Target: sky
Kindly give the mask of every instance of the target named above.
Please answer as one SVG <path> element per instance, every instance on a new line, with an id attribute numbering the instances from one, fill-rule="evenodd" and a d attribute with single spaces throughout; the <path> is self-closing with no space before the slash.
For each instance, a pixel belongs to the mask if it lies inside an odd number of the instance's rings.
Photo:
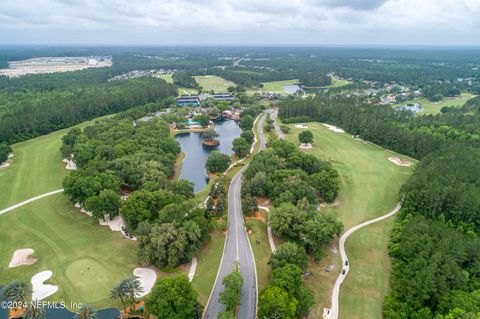
<path id="1" fill-rule="evenodd" d="M 480 45 L 480 0 L 182 0 L 0 0 L 0 44 L 84 44 L 109 45 L 311 45 Z"/>

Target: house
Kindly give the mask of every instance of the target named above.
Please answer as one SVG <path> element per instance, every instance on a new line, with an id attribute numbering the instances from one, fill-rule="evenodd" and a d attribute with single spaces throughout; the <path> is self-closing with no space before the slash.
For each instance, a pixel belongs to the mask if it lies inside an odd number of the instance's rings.
<path id="1" fill-rule="evenodd" d="M 175 99 L 176 100 L 177 106 L 192 106 L 196 107 L 200 106 L 200 100 L 198 95 L 183 95 Z"/>

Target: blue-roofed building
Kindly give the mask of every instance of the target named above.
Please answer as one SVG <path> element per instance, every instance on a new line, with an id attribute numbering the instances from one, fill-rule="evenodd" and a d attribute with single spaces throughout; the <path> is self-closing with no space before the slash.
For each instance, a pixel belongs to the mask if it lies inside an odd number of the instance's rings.
<path id="1" fill-rule="evenodd" d="M 185 106 L 192 106 L 197 107 L 201 105 L 200 103 L 199 96 L 197 95 L 183 95 L 180 97 L 176 98 L 177 107 L 178 106 L 180 107 Z"/>

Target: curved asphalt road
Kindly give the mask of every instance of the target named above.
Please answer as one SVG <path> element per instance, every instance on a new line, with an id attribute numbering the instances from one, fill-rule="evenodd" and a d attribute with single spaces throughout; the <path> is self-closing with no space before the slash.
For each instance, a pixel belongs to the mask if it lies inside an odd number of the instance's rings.
<path id="1" fill-rule="evenodd" d="M 240 297 L 241 299 L 237 314 L 237 318 L 242 319 L 252 319 L 256 318 L 258 288 L 257 283 L 256 268 L 253 254 L 248 237 L 245 230 L 242 210 L 241 205 L 241 187 L 243 174 L 249 165 L 246 165 L 235 175 L 230 184 L 228 194 L 228 231 L 221 263 L 217 275 L 216 280 L 204 313 L 204 318 L 209 319 L 217 319 L 218 313 L 225 311 L 225 305 L 218 303 L 219 295 L 224 289 L 222 282 L 223 277 L 224 277 L 234 270 L 235 263 L 238 262 L 240 270 L 244 281 Z M 265 118 L 265 114 L 259 119 L 260 143 L 260 150 L 264 149 L 266 145 L 266 141 L 262 129 Z"/>
<path id="2" fill-rule="evenodd" d="M 342 235 L 339 242 L 339 248 L 341 256 L 342 262 L 342 270 L 337 278 L 333 289 L 332 296 L 332 303 L 330 313 L 330 319 L 337 319 L 339 315 L 339 295 L 340 287 L 346 277 L 348 273 L 350 264 L 349 265 L 345 265 L 346 260 L 348 260 L 345 250 L 345 243 L 348 237 L 354 232 L 364 227 L 377 222 L 381 221 L 390 217 L 394 215 L 399 211 L 401 207 L 401 203 L 398 203 L 396 207 L 393 210 L 386 214 L 371 220 L 362 223 L 351 228 Z M 343 270 L 345 270 L 345 274 L 342 274 Z"/>

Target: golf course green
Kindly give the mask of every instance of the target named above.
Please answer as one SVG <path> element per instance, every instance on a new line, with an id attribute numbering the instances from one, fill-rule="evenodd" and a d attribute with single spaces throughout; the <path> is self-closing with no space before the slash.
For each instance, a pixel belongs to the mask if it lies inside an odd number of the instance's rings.
<path id="1" fill-rule="evenodd" d="M 313 148 L 305 151 L 322 159 L 330 161 L 340 174 L 341 186 L 339 197 L 334 204 L 322 206 L 322 211 L 335 214 L 343 223 L 346 230 L 360 223 L 385 214 L 396 206 L 399 199 L 398 191 L 412 172 L 415 161 L 359 139 L 355 139 L 347 133 L 338 133 L 330 130 L 320 123 L 306 123 L 308 130 L 312 131 L 314 138 Z M 340 318 L 382 318 L 383 298 L 389 289 L 390 260 L 387 249 L 388 242 L 394 219 L 390 218 L 377 224 L 368 226 L 354 233 L 346 242 L 346 249 L 350 263 L 350 271 L 340 290 Z M 319 263 L 311 263 L 309 267 L 313 274 L 307 278 L 307 284 L 315 293 L 316 304 L 312 311 L 312 317 L 322 318 L 323 308 L 329 308 L 333 284 L 341 268 L 341 263 L 337 243 L 326 249 L 327 256 Z M 291 133 L 286 136 L 287 140 L 298 144 L 298 134 L 303 130 L 290 123 Z M 393 156 L 412 161 L 413 166 L 405 167 L 394 164 L 388 158 Z M 324 270 L 330 265 L 335 265 L 335 269 L 329 273 Z"/>

